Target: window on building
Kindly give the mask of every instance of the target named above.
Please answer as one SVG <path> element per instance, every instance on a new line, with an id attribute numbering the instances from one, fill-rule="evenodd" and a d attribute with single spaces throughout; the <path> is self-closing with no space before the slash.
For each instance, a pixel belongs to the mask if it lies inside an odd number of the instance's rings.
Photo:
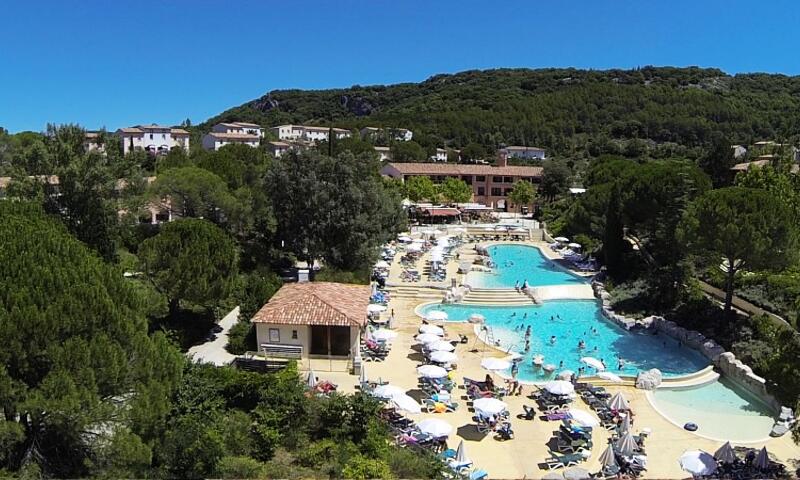
<path id="1" fill-rule="evenodd" d="M 153 135 L 151 132 L 149 135 L 149 139 L 153 140 L 151 139 L 153 139 Z"/>
<path id="2" fill-rule="evenodd" d="M 291 338 L 294 340 L 297 340 L 298 338 L 298 331 L 296 330 L 292 330 L 292 334 Z"/>
<path id="3" fill-rule="evenodd" d="M 275 328 L 270 328 L 269 331 L 269 341 L 272 343 L 279 343 L 280 341 L 280 333 L 279 329 Z"/>
<path id="4" fill-rule="evenodd" d="M 474 178 L 470 175 L 465 175 L 460 178 L 464 181 L 464 182 L 470 185 L 472 184 L 472 178 Z"/>
<path id="5" fill-rule="evenodd" d="M 493 176 L 492 181 L 495 183 L 502 183 L 503 181 L 503 177 L 499 176 Z"/>
<path id="6" fill-rule="evenodd" d="M 513 183 L 513 177 L 506 176 L 505 178 L 504 176 L 504 183 Z"/>
<path id="7" fill-rule="evenodd" d="M 485 187 L 478 187 L 477 190 L 477 195 L 480 196 L 484 196 L 485 194 Z"/>
<path id="8" fill-rule="evenodd" d="M 511 188 L 506 188 L 503 195 L 505 196 L 509 196 L 512 190 Z"/>
<path id="9" fill-rule="evenodd" d="M 492 187 L 494 188 L 491 188 L 491 195 L 494 196 L 501 196 L 501 192 L 502 192 L 501 188 L 496 187 Z"/>
<path id="10" fill-rule="evenodd" d="M 476 181 L 479 182 L 484 182 L 486 181 L 486 177 L 484 176 L 476 176 Z"/>

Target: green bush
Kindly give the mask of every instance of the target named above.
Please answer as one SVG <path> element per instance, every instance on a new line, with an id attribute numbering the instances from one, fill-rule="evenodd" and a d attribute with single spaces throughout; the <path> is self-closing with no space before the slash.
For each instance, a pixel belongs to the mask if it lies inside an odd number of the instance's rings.
<path id="1" fill-rule="evenodd" d="M 369 284 L 371 272 L 370 269 L 365 269 L 354 271 L 344 271 L 329 267 L 326 267 L 315 273 L 314 277 L 314 281 L 319 281 L 343 283 L 356 284 Z"/>
<path id="2" fill-rule="evenodd" d="M 255 328 L 253 324 L 248 320 L 242 319 L 229 330 L 228 342 L 225 348 L 230 354 L 241 355 L 248 351 L 257 351 Z"/>
<path id="3" fill-rule="evenodd" d="M 342 470 L 342 477 L 357 480 L 380 479 L 388 479 L 393 478 L 390 467 L 385 461 L 378 459 L 373 459 L 365 457 L 361 455 L 357 455 L 349 460 Z"/>
<path id="4" fill-rule="evenodd" d="M 216 467 L 214 475 L 216 478 L 227 479 L 251 479 L 264 478 L 266 475 L 265 465 L 261 462 L 246 456 L 227 456 L 220 459 Z"/>

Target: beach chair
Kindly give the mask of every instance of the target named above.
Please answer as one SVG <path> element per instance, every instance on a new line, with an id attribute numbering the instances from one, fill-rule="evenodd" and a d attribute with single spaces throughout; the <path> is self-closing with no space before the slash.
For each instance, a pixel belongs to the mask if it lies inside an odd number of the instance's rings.
<path id="1" fill-rule="evenodd" d="M 450 402 L 435 401 L 434 399 L 429 398 L 423 400 L 423 405 L 422 405 L 426 412 L 431 413 L 448 413 L 455 412 L 458 407 L 458 403 L 450 401 Z"/>
<path id="2" fill-rule="evenodd" d="M 577 454 L 581 452 L 589 451 L 592 449 L 593 445 L 592 441 L 580 440 L 568 442 L 564 442 L 559 438 L 557 445 L 558 452 L 565 453 Z"/>
<path id="3" fill-rule="evenodd" d="M 553 456 L 544 460 L 544 462 L 548 469 L 548 470 L 552 470 L 560 468 L 565 468 L 578 465 L 585 458 L 579 454 L 571 454 L 558 456 L 558 455 L 553 454 Z"/>

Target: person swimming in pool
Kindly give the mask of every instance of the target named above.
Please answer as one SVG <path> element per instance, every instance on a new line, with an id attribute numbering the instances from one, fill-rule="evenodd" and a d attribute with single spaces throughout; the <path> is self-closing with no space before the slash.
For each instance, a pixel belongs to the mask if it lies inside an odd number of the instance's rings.
<path id="1" fill-rule="evenodd" d="M 528 315 L 526 311 L 523 316 L 523 319 L 527 319 Z"/>
<path id="2" fill-rule="evenodd" d="M 578 348 L 579 350 L 583 350 L 586 346 L 584 341 L 583 340 L 579 340 L 578 344 Z"/>
<path id="3" fill-rule="evenodd" d="M 530 351 L 530 340 L 526 338 L 524 350 L 526 354 L 527 353 Z"/>
<path id="4" fill-rule="evenodd" d="M 598 347 L 596 346 L 594 346 L 593 351 L 593 352 L 597 352 L 598 351 Z"/>
<path id="5" fill-rule="evenodd" d="M 551 344 L 555 344 L 557 339 L 555 335 L 552 335 L 550 338 L 550 342 Z"/>
<path id="6" fill-rule="evenodd" d="M 529 337 L 531 335 L 532 329 L 531 325 L 528 325 L 526 329 L 526 331 L 525 335 Z"/>
<path id="7" fill-rule="evenodd" d="M 563 360 L 559 362 L 559 368 L 563 368 L 564 365 Z"/>
<path id="8" fill-rule="evenodd" d="M 621 358 L 619 358 L 618 361 L 618 370 L 623 370 L 625 366 L 625 361 Z"/>
<path id="9" fill-rule="evenodd" d="M 604 370 L 605 368 L 606 370 L 606 364 L 605 364 L 603 359 L 601 357 L 600 362 L 602 366 Z"/>

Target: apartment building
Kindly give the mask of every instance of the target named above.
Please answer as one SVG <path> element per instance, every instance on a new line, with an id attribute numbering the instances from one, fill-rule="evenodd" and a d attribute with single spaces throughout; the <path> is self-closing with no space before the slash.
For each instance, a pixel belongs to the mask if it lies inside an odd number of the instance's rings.
<path id="1" fill-rule="evenodd" d="M 270 129 L 273 134 L 281 141 L 300 141 L 315 142 L 327 140 L 330 132 L 332 131 L 336 139 L 348 138 L 352 135 L 349 130 L 338 128 L 298 125 L 280 125 Z"/>
<path id="2" fill-rule="evenodd" d="M 116 133 L 120 138 L 123 148 L 123 153 L 126 154 L 136 149 L 141 149 L 152 154 L 165 154 L 172 149 L 178 147 L 189 150 L 189 132 L 179 128 L 174 128 L 152 124 L 149 125 L 138 125 L 133 127 L 121 128 Z"/>
<path id="3" fill-rule="evenodd" d="M 250 123 L 240 122 L 231 122 L 229 123 L 220 123 L 213 126 L 211 132 L 205 135 L 202 140 L 203 148 L 210 150 L 218 150 L 222 147 L 229 144 L 242 144 L 254 147 L 258 147 L 264 134 L 263 129 L 258 125 Z"/>

